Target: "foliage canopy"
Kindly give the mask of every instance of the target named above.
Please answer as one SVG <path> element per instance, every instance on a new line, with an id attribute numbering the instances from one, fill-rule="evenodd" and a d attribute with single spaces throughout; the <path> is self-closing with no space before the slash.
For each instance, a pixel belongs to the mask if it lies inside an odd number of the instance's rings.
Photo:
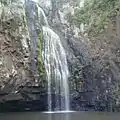
<path id="1" fill-rule="evenodd" d="M 70 13 L 67 14 L 67 18 L 70 22 L 74 24 L 78 27 L 80 27 L 80 24 L 83 23 L 86 27 L 89 33 L 90 32 L 94 32 L 95 34 L 103 32 L 106 27 L 108 24 L 110 20 L 114 21 L 116 17 L 119 12 L 120 6 L 120 0 L 85 0 L 84 7 L 78 7 L 80 6 L 74 7 L 74 15 L 73 15 Z"/>

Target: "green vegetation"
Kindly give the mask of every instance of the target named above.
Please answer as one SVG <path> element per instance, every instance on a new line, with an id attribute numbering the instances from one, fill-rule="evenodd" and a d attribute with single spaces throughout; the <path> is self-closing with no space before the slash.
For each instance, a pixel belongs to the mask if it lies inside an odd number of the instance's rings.
<path id="1" fill-rule="evenodd" d="M 67 18 L 71 23 L 77 25 L 75 26 L 80 27 L 80 24 L 83 23 L 84 23 L 86 29 L 87 27 L 87 32 L 90 33 L 99 34 L 97 33 L 102 33 L 108 24 L 111 19 L 113 21 L 116 17 L 119 12 L 120 6 L 120 0 L 85 0 L 85 2 L 84 7 L 81 7 L 81 9 L 78 5 L 78 8 L 75 8 L 75 11 L 74 15 L 72 15 L 69 13 L 67 14 Z"/>
<path id="2" fill-rule="evenodd" d="M 41 31 L 39 34 L 38 47 L 38 68 L 39 74 L 40 76 L 45 78 L 45 72 L 43 60 L 42 55 L 42 50 L 43 36 Z"/>

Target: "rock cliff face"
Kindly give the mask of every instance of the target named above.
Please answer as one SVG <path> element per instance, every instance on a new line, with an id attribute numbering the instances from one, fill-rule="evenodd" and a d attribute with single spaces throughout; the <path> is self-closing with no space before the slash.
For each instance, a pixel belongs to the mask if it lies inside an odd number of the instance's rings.
<path id="1" fill-rule="evenodd" d="M 42 102 L 45 96 L 45 100 L 47 95 L 46 90 L 47 88 L 46 83 L 46 74 L 44 68 L 44 62 L 42 58 L 43 40 L 43 32 L 41 26 L 49 23 L 49 27 L 56 32 L 59 37 L 66 52 L 67 56 L 67 60 L 70 73 L 69 80 L 70 91 L 71 107 L 72 109 L 79 110 L 81 109 L 81 104 L 85 107 L 93 107 L 97 106 L 102 105 L 103 110 L 112 110 L 112 106 L 119 106 L 120 101 L 119 96 L 119 81 L 120 77 L 119 75 L 120 71 L 119 70 L 120 66 L 119 65 L 120 61 L 119 56 L 119 37 L 115 36 L 107 37 L 97 38 L 90 43 L 87 38 L 83 37 L 80 32 L 81 31 L 64 18 L 68 8 L 73 6 L 67 3 L 70 1 L 64 0 L 41 0 L 37 3 L 31 0 L 13 0 L 11 3 L 10 0 L 6 0 L 6 4 L 1 2 L 0 7 L 0 101 L 15 100 L 39 100 L 43 97 Z M 43 13 L 47 16 L 48 22 L 46 22 L 45 17 Z M 106 42 L 106 39 L 109 39 L 109 42 Z M 38 95 L 39 92 L 44 95 Z M 15 98 L 10 96 L 18 96 Z M 30 92 L 29 89 L 33 89 Z"/>
<path id="2" fill-rule="evenodd" d="M 32 79 L 30 75 L 29 66 L 30 53 L 29 44 L 30 39 L 28 29 L 26 24 L 27 24 L 25 12 L 25 8 L 24 7 L 23 2 L 19 1 L 15 2 L 14 2 L 8 5 L 5 5 L 1 4 L 0 13 L 0 82 L 1 90 L 7 92 L 14 92 L 17 90 L 17 86 L 22 84 L 24 85 Z"/>
<path id="3" fill-rule="evenodd" d="M 32 99 L 29 94 L 25 93 L 25 96 L 22 91 L 23 87 L 20 86 L 41 86 L 43 89 L 46 85 L 44 69 L 42 58 L 41 59 L 42 53 L 41 51 L 42 47 L 42 30 L 41 25 L 47 24 L 44 18 L 43 12 L 45 12 L 48 18 L 49 23 L 51 28 L 59 35 L 62 43 L 66 51 L 67 55 L 67 60 L 69 65 L 69 69 L 71 74 L 69 79 L 69 83 L 71 88 L 71 94 L 82 89 L 81 85 L 82 79 L 82 74 L 81 72 L 82 68 L 89 64 L 91 60 L 90 55 L 88 51 L 87 46 L 82 40 L 84 38 L 75 38 L 74 34 L 71 29 L 68 22 L 68 25 L 64 23 L 64 19 L 61 14 L 62 14 L 63 6 L 64 1 L 60 2 L 59 0 L 57 3 L 54 1 L 40 1 L 39 4 L 33 1 L 29 0 L 25 1 L 20 0 L 16 1 L 7 1 L 6 4 L 1 3 L 0 16 L 1 21 L 0 22 L 0 71 L 0 94 L 3 95 L 0 99 L 2 101 L 21 99 L 26 100 L 28 99 L 33 100 L 37 99 L 36 95 Z M 71 85 L 76 82 L 76 87 Z M 17 96 L 15 98 L 12 96 Z"/>
<path id="4" fill-rule="evenodd" d="M 18 0 L 17 2 L 13 1 L 10 3 L 5 4 L 1 3 L 1 7 L 0 14 L 1 18 L 0 25 L 1 49 L 0 69 L 1 69 L 0 75 L 1 79 L 1 89 L 2 91 L 9 88 L 11 93 L 17 91 L 17 86 L 23 85 L 27 85 L 31 84 L 34 85 L 38 82 L 38 78 L 40 75 L 37 65 L 38 50 L 39 44 L 38 46 L 39 35 L 42 31 L 41 29 L 41 25 L 43 25 L 45 20 L 44 20 L 40 10 L 38 9 L 45 8 L 43 9 L 48 17 L 49 22 L 52 28 L 57 32 L 61 39 L 64 47 L 66 49 L 69 66 L 71 73 L 74 71 L 75 67 L 72 66 L 77 66 L 79 63 L 81 67 L 90 63 L 90 58 L 89 54 L 87 50 L 87 46 L 80 40 L 76 38 L 72 35 L 72 31 L 70 31 L 70 27 L 64 24 L 61 19 L 62 19 L 60 15 L 60 8 L 62 11 L 62 6 L 64 2 L 60 2 L 56 3 L 55 1 L 46 1 L 46 2 L 41 0 L 39 3 L 41 7 L 33 1 L 26 1 Z M 59 7 L 57 10 L 55 9 Z M 11 86 L 12 88 L 9 87 Z"/>
<path id="5" fill-rule="evenodd" d="M 3 4 L 1 1 L 0 16 L 0 89 L 1 93 L 17 93 L 19 89 L 18 90 L 19 86 L 23 86 L 30 85 L 35 86 L 40 84 L 40 80 L 42 79 L 43 81 L 43 73 L 42 68 L 43 68 L 41 56 L 41 43 L 37 43 L 42 39 L 41 32 L 41 23 L 40 22 L 42 18 L 41 13 L 42 12 L 38 11 L 39 7 L 35 2 L 31 1 L 25 1 L 27 2 L 20 0 L 17 1 L 6 1 L 9 3 Z M 40 69 L 36 64 L 41 64 Z"/>
<path id="6" fill-rule="evenodd" d="M 111 34 L 106 32 L 102 35 L 94 38 L 90 38 L 90 41 L 87 37 L 82 37 L 81 31 L 82 31 L 81 25 L 80 29 L 75 27 L 75 26 L 65 19 L 65 16 L 67 12 L 67 10 L 69 10 L 74 13 L 73 9 L 71 8 L 76 5 L 74 5 L 66 0 L 64 1 L 58 1 L 60 0 L 49 2 L 51 1 L 47 0 L 49 4 L 44 4 L 44 1 L 41 1 L 41 8 L 43 5 L 43 8 L 45 12 L 48 17 L 49 22 L 51 26 L 56 32 L 60 37 L 67 54 L 67 57 L 69 65 L 69 69 L 71 73 L 70 80 L 69 78 L 70 85 L 71 97 L 73 94 L 73 96 L 78 94 L 79 101 L 79 102 L 84 99 L 84 100 L 88 101 L 92 104 L 93 101 L 100 101 L 104 104 L 108 103 L 108 109 L 111 110 L 116 109 L 115 106 L 119 106 L 119 53 L 119 35 L 116 36 L 117 33 L 113 30 Z M 115 27 L 112 29 L 117 29 L 115 25 L 119 24 L 117 23 L 119 22 L 113 24 L 116 24 L 114 25 L 109 25 Z M 83 94 L 86 94 L 87 92 L 90 93 L 84 96 Z M 85 97 L 79 97 L 79 95 L 83 96 Z M 88 99 L 91 98 L 91 100 Z"/>

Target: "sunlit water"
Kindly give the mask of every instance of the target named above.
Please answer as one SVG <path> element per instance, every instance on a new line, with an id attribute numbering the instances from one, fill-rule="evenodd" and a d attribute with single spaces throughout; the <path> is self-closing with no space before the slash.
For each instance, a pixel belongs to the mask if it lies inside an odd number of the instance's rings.
<path id="1" fill-rule="evenodd" d="M 65 113 L 55 113 L 51 114 L 43 113 L 36 112 L 32 112 L 30 113 L 12 113 L 0 114 L 0 120 L 120 120 L 120 114 L 118 113 L 104 113 L 100 112 L 102 113 L 96 112 L 81 112 Z"/>

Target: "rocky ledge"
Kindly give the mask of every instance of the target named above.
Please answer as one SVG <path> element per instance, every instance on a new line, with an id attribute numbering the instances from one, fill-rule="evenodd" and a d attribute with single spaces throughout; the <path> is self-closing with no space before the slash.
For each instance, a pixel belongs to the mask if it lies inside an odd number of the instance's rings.
<path id="1" fill-rule="evenodd" d="M 0 112 L 15 112 L 32 111 L 48 111 L 48 102 L 47 97 L 48 95 L 45 89 L 40 86 L 20 86 L 19 89 L 20 90 L 15 92 L 17 93 L 10 93 L 12 94 L 4 93 L 0 92 Z M 113 106 L 114 101 L 110 101 L 112 102 L 105 100 L 107 101 L 94 100 L 90 97 L 88 96 L 96 93 L 92 91 L 83 91 L 85 92 L 76 93 L 71 95 L 70 98 L 70 110 L 77 111 L 119 111 L 119 107 L 114 105 Z M 52 103 L 52 107 L 54 108 L 54 100 Z M 52 98 L 54 99 L 55 94 L 52 94 Z"/>

